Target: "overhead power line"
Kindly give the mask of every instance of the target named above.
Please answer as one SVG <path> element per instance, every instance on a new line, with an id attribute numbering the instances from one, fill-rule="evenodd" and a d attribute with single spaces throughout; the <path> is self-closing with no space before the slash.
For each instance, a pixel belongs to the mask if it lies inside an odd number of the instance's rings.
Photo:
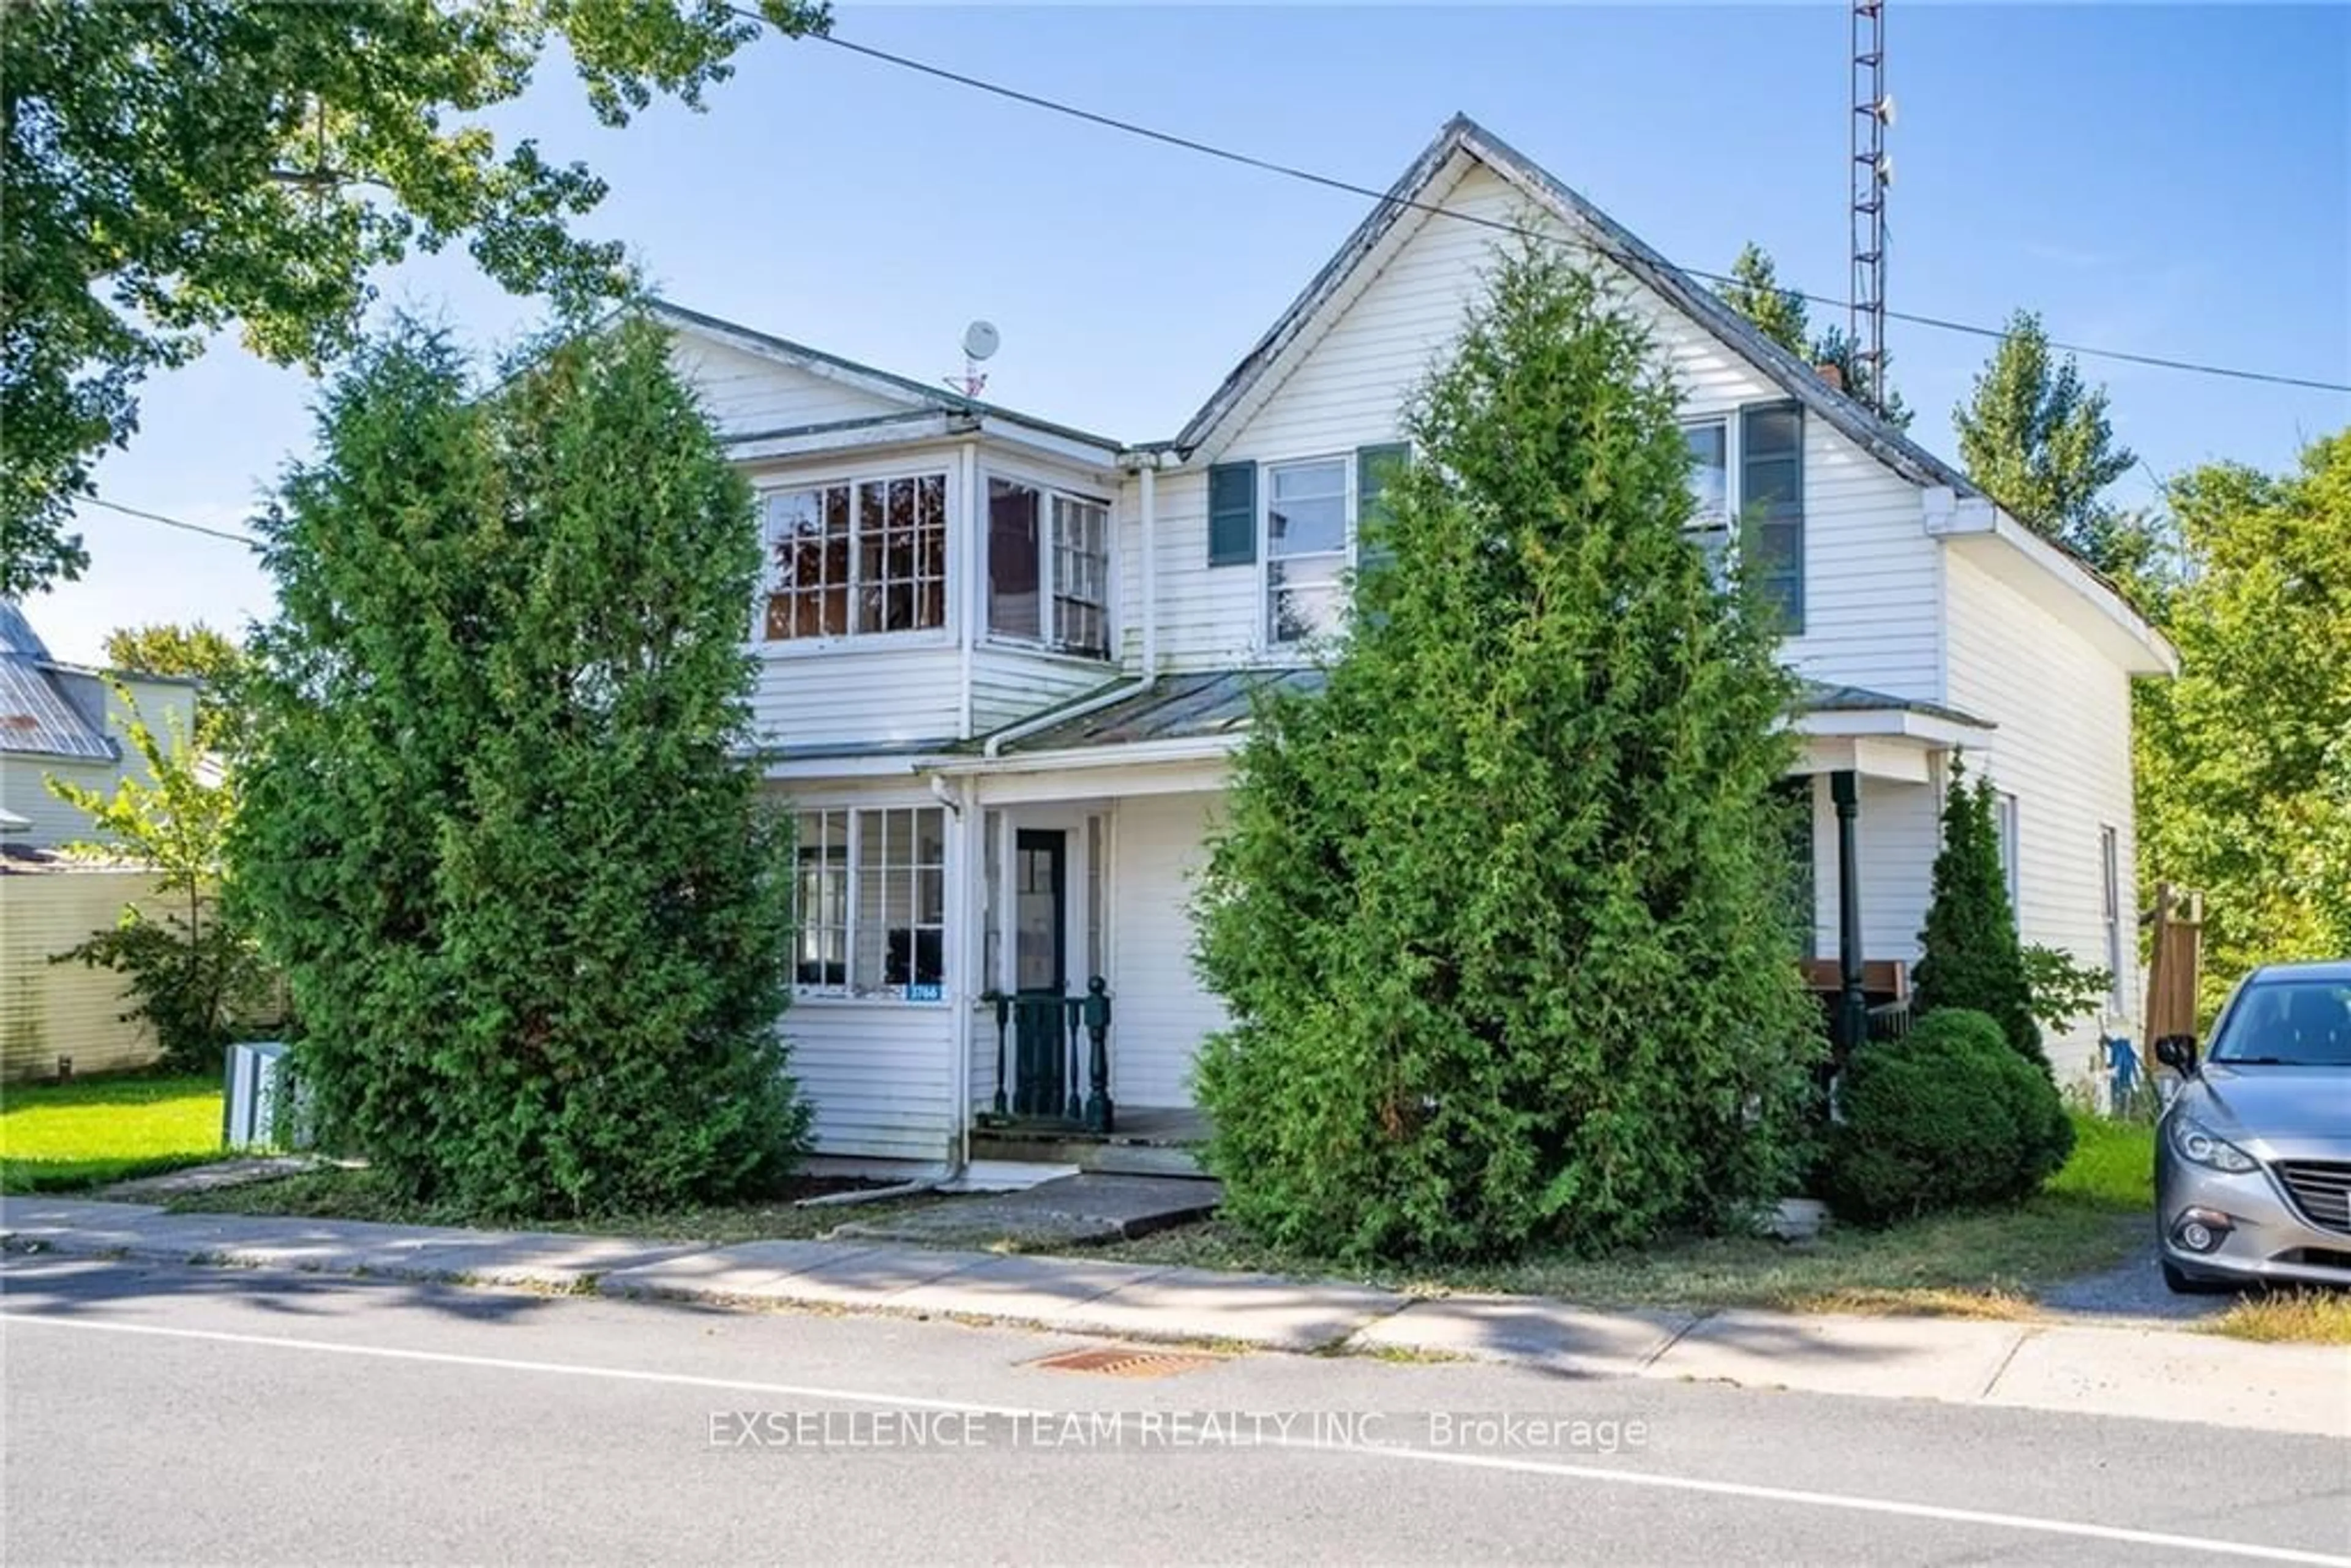
<path id="1" fill-rule="evenodd" d="M 262 542 L 246 534 L 206 526 L 93 496 L 77 497 L 77 504 L 93 506 L 123 515 L 196 534 L 246 545 L 258 549 Z"/>
<path id="2" fill-rule="evenodd" d="M 1079 121 L 1280 177 L 1525 238 L 1555 243 L 1562 235 L 1532 230 L 1503 219 L 1393 195 L 1384 190 L 1162 130 L 827 33 L 809 37 L 868 58 Z M 2172 371 L 2325 392 L 2351 392 L 2351 382 L 2277 373 L 2053 340 L 2050 347 L 2064 352 Z M 1887 317 L 1934 329 L 1999 340 L 2011 336 L 2005 328 L 1963 322 L 1932 315 L 1888 309 Z M 1851 302 L 1834 297 L 1791 289 L 1809 303 L 1842 310 Z M 1737 282 L 1728 275 L 1682 266 L 1682 273 L 1713 284 Z M 1626 258 L 1603 244 L 1580 236 L 1573 242 L 1622 263 Z M 756 11 L 731 6 L 737 15 L 765 22 Z"/>

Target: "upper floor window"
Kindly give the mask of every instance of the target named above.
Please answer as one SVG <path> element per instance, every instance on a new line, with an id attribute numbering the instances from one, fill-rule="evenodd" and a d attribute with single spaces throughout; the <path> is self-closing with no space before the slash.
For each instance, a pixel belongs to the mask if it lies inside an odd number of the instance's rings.
<path id="1" fill-rule="evenodd" d="M 1272 643 L 1290 643 L 1337 632 L 1345 615 L 1342 584 L 1349 556 L 1349 458 L 1332 458 L 1270 465 L 1268 469 L 1265 548 L 1268 636 Z"/>
<path id="2" fill-rule="evenodd" d="M 1689 483 L 1695 507 L 1687 529 L 1719 577 L 1730 559 L 1740 558 L 1759 596 L 1779 614 L 1784 632 L 1802 632 L 1804 576 L 1803 416 L 1798 403 L 1749 405 L 1731 416 L 1695 422 L 1683 427 L 1689 448 Z"/>
<path id="3" fill-rule="evenodd" d="M 1108 655 L 1109 515 L 1104 503 L 993 476 L 987 484 L 988 629 L 991 634 L 1027 640 L 1092 657 Z"/>
<path id="4" fill-rule="evenodd" d="M 762 523 L 767 568 L 760 634 L 768 642 L 932 630 L 946 626 L 947 538 L 944 472 L 841 483 L 769 495 Z"/>
<path id="5" fill-rule="evenodd" d="M 1694 509 L 1685 528 L 1707 559 L 1709 571 L 1719 582 L 1723 579 L 1730 551 L 1731 524 L 1729 481 L 1729 444 L 1727 421 L 1715 419 L 1683 427 L 1689 450 L 1688 483 Z"/>

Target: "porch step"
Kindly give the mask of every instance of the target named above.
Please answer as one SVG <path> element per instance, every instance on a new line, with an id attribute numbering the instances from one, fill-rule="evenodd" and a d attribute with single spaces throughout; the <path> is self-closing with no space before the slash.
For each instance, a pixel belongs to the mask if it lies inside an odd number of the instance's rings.
<path id="1" fill-rule="evenodd" d="M 1188 1146 L 1123 1141 L 1030 1129 L 976 1129 L 971 1136 L 975 1159 L 1074 1166 L 1081 1172 L 1176 1178 L 1207 1179 L 1193 1148 Z"/>
<path id="2" fill-rule="evenodd" d="M 1102 1243 L 1137 1237 L 1207 1216 L 1217 1205 L 1221 1189 L 1213 1182 L 1102 1175 L 1079 1175 L 1044 1182 L 1022 1191 L 944 1202 L 842 1225 L 831 1233 L 834 1238 L 906 1241 L 933 1246 L 993 1248 L 1008 1245 L 1030 1249 Z"/>

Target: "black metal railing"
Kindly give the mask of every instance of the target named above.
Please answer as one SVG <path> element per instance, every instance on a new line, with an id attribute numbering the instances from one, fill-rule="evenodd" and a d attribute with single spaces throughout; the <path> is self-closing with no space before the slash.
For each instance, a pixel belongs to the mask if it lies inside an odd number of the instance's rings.
<path id="1" fill-rule="evenodd" d="M 997 1116 L 1071 1124 L 1098 1134 L 1113 1131 L 1114 1111 L 1109 1091 L 1108 1032 L 1113 1011 L 1105 980 L 1098 975 L 1088 981 L 1086 994 L 1071 998 L 1060 988 L 991 994 L 997 1031 L 996 1085 L 992 1109 Z"/>
<path id="2" fill-rule="evenodd" d="M 1871 1006 L 1867 1009 L 1867 1040 L 1876 1042 L 1896 1041 L 1907 1038 L 1910 1031 L 1913 1019 L 1912 1002 L 1907 997 Z"/>

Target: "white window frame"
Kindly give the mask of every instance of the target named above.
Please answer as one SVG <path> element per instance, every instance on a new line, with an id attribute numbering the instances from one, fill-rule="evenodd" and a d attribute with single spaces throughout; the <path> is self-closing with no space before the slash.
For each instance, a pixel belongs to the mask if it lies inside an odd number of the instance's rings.
<path id="1" fill-rule="evenodd" d="M 949 937 L 957 925 L 949 914 L 956 902 L 947 880 L 951 862 L 946 812 L 939 804 L 803 807 L 795 813 L 793 989 L 796 999 L 946 1007 L 952 993 L 953 951 Z M 811 819 L 837 819 L 845 826 L 847 858 L 836 862 L 845 879 L 841 922 L 825 921 L 820 929 L 841 933 L 841 982 L 802 983 L 798 971 L 805 952 L 802 900 L 805 873 L 800 857 Z M 869 872 L 884 876 L 904 874 L 908 880 L 911 942 L 910 965 L 919 958 L 922 931 L 938 932 L 939 977 L 935 982 L 885 983 L 876 975 L 868 984 L 859 972 L 859 956 L 868 917 L 862 906 Z M 869 829 L 873 820 L 900 813 L 910 813 L 911 843 L 920 844 L 924 817 L 935 821 L 940 858 L 935 862 L 914 858 L 870 865 Z M 925 873 L 936 875 L 941 892 L 937 920 L 924 921 L 921 888 Z M 880 932 L 882 962 L 887 967 L 887 928 Z M 870 919 L 884 919 L 883 912 L 875 912 Z"/>
<path id="2" fill-rule="evenodd" d="M 953 468 L 928 463 L 918 465 L 794 476 L 761 485 L 757 494 L 762 565 L 752 608 L 751 642 L 768 654 L 819 651 L 852 643 L 865 645 L 949 643 L 956 637 L 956 482 Z M 940 619 L 936 624 L 886 631 L 859 631 L 856 623 L 864 584 L 861 496 L 865 486 L 935 480 L 941 487 L 941 538 L 938 566 L 942 597 Z M 849 572 L 841 590 L 846 595 L 845 628 L 841 632 L 780 638 L 768 636 L 769 600 L 779 591 L 776 548 L 782 539 L 775 522 L 775 505 L 784 497 L 845 488 L 850 493 Z M 916 588 L 928 580 L 917 573 Z"/>
<path id="3" fill-rule="evenodd" d="M 996 644 L 1048 651 L 1091 662 L 1108 663 L 1115 656 L 1119 628 L 1113 613 L 1118 569 L 1116 551 L 1117 509 L 1113 498 L 1043 480 L 1016 470 L 987 466 L 979 473 L 975 506 L 979 549 L 979 612 L 983 637 Z M 998 481 L 1036 493 L 1039 506 L 1039 636 L 998 630 L 993 622 L 993 547 L 991 485 Z M 1097 607 L 1102 619 L 1102 646 L 1099 651 L 1074 648 L 1061 624 L 1061 554 L 1057 503 L 1100 508 L 1102 517 L 1102 596 Z"/>
<path id="4" fill-rule="evenodd" d="M 2006 892 L 2011 904 L 2012 923 L 2022 931 L 2021 822 L 2018 798 L 2014 793 L 1994 788 L 1994 821 Z"/>
<path id="5" fill-rule="evenodd" d="M 1694 509 L 1683 533 L 1706 557 L 1718 583 L 1727 581 L 1727 573 L 1738 559 L 1740 543 L 1739 524 L 1741 509 L 1739 494 L 1740 470 L 1738 449 L 1740 409 L 1735 408 L 1713 414 L 1682 420 L 1680 426 L 1686 439 L 1689 432 L 1708 428 L 1720 431 L 1722 442 L 1723 502 L 1719 513 Z M 1723 542 L 1719 553 L 1709 553 L 1707 549 L 1708 535 L 1720 534 Z"/>
<path id="6" fill-rule="evenodd" d="M 2110 976 L 2109 1003 L 2112 1011 L 2119 1016 L 2127 1012 L 2125 978 L 2122 894 L 2121 842 L 2118 827 L 2101 823 L 2099 830 L 2100 875 L 2107 964 Z"/>
<path id="7" fill-rule="evenodd" d="M 1274 497 L 1274 475 L 1278 471 L 1336 464 L 1343 477 L 1343 545 L 1339 551 L 1305 552 L 1282 559 L 1318 559 L 1338 557 L 1343 575 L 1338 592 L 1346 595 L 1346 574 L 1356 567 L 1358 509 L 1357 454 L 1351 452 L 1315 455 L 1260 462 L 1258 466 L 1257 495 L 1257 587 L 1259 643 L 1262 651 L 1304 657 L 1316 642 L 1315 637 L 1280 639 L 1273 604 L 1271 517 Z"/>

